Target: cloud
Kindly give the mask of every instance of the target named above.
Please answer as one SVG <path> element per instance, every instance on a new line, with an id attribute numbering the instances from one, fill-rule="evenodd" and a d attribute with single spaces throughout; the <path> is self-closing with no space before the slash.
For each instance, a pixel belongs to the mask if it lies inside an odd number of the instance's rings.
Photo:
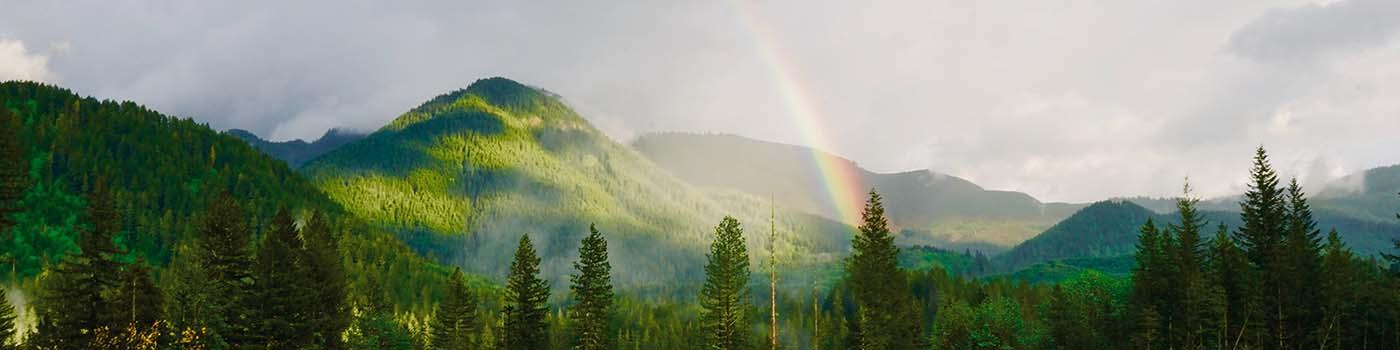
<path id="1" fill-rule="evenodd" d="M 1251 21 L 1233 35 L 1230 41 L 1230 49 L 1239 55 L 1261 61 L 1309 60 L 1334 51 L 1368 48 L 1383 44 L 1394 36 L 1400 27 L 1400 2 L 1389 0 L 1345 0 L 1322 4 L 1312 3 L 1286 9 L 1272 11 Z"/>
<path id="2" fill-rule="evenodd" d="M 10 39 L 0 39 L 0 81 L 15 80 L 49 82 L 55 82 L 56 78 L 48 69 L 49 56 L 43 54 L 31 52 L 27 49 L 23 41 Z"/>
<path id="3" fill-rule="evenodd" d="M 1396 41 L 1395 0 L 1345 0 L 1318 5 L 1305 0 L 1047 2 L 1022 0 L 988 2 L 789 0 L 738 2 L 667 2 L 624 0 L 605 3 L 497 0 L 394 3 L 366 0 L 168 2 L 153 0 L 94 2 L 18 2 L 0 14 L 0 33 L 29 45 L 20 57 L 44 57 L 46 75 L 83 94 L 137 101 L 166 113 L 193 118 L 220 129 L 243 128 L 273 139 L 315 138 L 331 127 L 374 129 L 428 98 L 491 76 L 505 76 L 559 93 L 616 139 L 651 131 L 725 132 L 779 142 L 820 145 L 878 171 L 926 169 L 970 179 L 989 189 L 1020 190 L 1049 201 L 1090 201 L 1113 196 L 1176 196 L 1186 175 L 1204 197 L 1241 191 L 1254 146 L 1267 145 L 1279 165 L 1311 164 L 1324 154 L 1329 172 L 1346 172 L 1400 162 L 1391 151 L 1400 144 L 1400 42 Z M 788 72 L 798 89 L 782 89 L 779 72 Z M 809 103 L 796 109 L 789 103 L 799 92 Z M 819 111 L 814 115 L 795 115 L 801 108 Z"/>

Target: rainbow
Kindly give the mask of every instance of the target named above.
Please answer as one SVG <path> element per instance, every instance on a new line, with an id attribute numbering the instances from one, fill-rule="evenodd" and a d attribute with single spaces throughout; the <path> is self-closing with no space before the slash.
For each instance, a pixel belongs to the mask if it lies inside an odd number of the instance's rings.
<path id="1" fill-rule="evenodd" d="M 805 142 L 810 149 L 814 166 L 820 175 L 830 201 L 830 208 L 838 220 L 850 224 L 859 224 L 867 190 L 856 171 L 857 167 L 843 159 L 822 151 L 831 148 L 831 140 L 827 133 L 826 119 L 821 112 L 819 106 L 804 87 L 792 63 L 787 60 L 780 50 L 773 32 L 763 21 L 760 13 L 752 0 L 737 0 L 737 8 L 744 25 L 752 35 L 754 45 L 760 59 L 768 67 L 789 116 L 798 127 Z"/>

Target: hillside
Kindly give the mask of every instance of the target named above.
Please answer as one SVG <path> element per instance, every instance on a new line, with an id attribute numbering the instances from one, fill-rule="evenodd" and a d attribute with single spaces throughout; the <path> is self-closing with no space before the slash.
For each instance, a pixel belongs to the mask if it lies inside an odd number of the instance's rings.
<path id="1" fill-rule="evenodd" d="M 286 162 L 293 168 L 298 168 L 307 162 L 323 154 L 333 150 L 347 143 L 363 138 L 365 134 L 357 132 L 338 129 L 329 130 L 319 138 L 309 143 L 300 139 L 278 142 L 267 141 L 248 131 L 239 129 L 230 129 L 224 133 L 234 136 L 247 142 L 255 148 L 273 157 Z"/>
<path id="2" fill-rule="evenodd" d="M 929 171 L 914 171 L 890 174 L 875 173 L 861 168 L 854 162 L 804 147 L 755 140 L 731 135 L 671 133 L 643 135 L 631 144 L 634 148 L 653 162 L 686 181 L 703 186 L 737 190 L 760 196 L 774 196 L 779 201 L 800 210 L 830 218 L 837 217 L 828 197 L 825 181 L 815 166 L 813 157 L 823 157 L 848 168 L 847 172 L 857 174 L 860 188 L 874 188 L 885 197 L 889 215 L 895 224 L 916 233 L 905 244 L 925 244 L 958 249 L 965 247 L 1010 247 L 1038 233 L 1071 214 L 1083 205 L 1056 203 L 1043 203 L 1024 193 L 988 190 L 961 178 Z"/>
<path id="3" fill-rule="evenodd" d="M 627 147 L 611 141 L 552 93 L 502 78 L 479 80 L 465 89 L 439 96 L 409 111 L 376 132 L 313 160 L 302 169 L 330 198 L 371 223 L 398 232 L 401 238 L 422 254 L 474 271 L 501 277 L 520 235 L 530 233 L 542 255 L 544 275 L 558 283 L 565 281 L 579 241 L 591 222 L 607 235 L 620 284 L 634 286 L 639 284 L 670 285 L 677 281 L 696 281 L 716 225 L 724 215 L 733 215 L 745 223 L 752 251 L 767 237 L 769 201 L 732 191 L 702 191 L 669 174 Z M 827 262 L 848 249 L 850 228 L 812 215 L 784 213 L 779 207 L 780 250 L 800 261 Z"/>
<path id="4" fill-rule="evenodd" d="M 410 310 L 422 311 L 434 301 L 422 297 L 440 294 L 437 290 L 447 271 L 420 258 L 383 231 L 371 230 L 349 217 L 302 176 L 282 162 L 262 154 L 236 138 L 215 131 L 189 119 L 177 119 L 132 103 L 81 97 L 60 87 L 26 82 L 0 82 L 0 113 L 12 113 L 22 120 L 20 135 L 30 166 L 29 190 L 24 194 L 23 211 L 14 217 L 18 224 L 2 247 L 7 255 L 19 258 L 14 269 L 17 279 L 27 280 L 76 250 L 77 228 L 86 225 L 84 196 L 97 181 L 105 181 L 112 190 L 122 221 L 118 242 L 129 252 L 126 260 L 141 257 L 159 267 L 169 263 L 176 248 L 191 241 L 196 234 L 195 224 L 209 200 L 225 190 L 238 198 L 255 232 L 264 230 L 277 208 L 286 207 L 303 215 L 315 209 L 328 213 L 342 233 L 340 247 L 356 284 L 373 275 L 384 276 L 393 300 Z"/>

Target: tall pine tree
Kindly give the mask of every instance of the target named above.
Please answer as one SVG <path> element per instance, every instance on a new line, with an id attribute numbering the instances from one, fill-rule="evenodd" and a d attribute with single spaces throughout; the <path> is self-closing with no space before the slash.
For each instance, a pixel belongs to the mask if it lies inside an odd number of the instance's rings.
<path id="1" fill-rule="evenodd" d="M 1281 260 L 1288 277 L 1282 281 L 1285 286 L 1286 293 L 1282 295 L 1283 300 L 1286 334 L 1292 338 L 1287 339 L 1290 344 L 1308 347 L 1315 347 L 1317 326 L 1321 321 L 1320 288 L 1317 287 L 1321 281 L 1322 248 L 1320 234 L 1305 195 L 1297 180 L 1293 179 L 1287 188 L 1287 229 L 1280 248 Z"/>
<path id="2" fill-rule="evenodd" d="M 476 299 L 467 288 L 462 271 L 458 267 L 449 278 L 445 297 L 438 306 L 431 324 L 429 344 L 431 349 L 440 350 L 472 349 L 477 347 L 473 337 L 477 330 L 476 313 Z"/>
<path id="3" fill-rule="evenodd" d="M 540 260 L 528 236 L 523 234 L 511 265 L 505 292 L 504 323 L 503 345 L 505 350 L 537 350 L 546 348 L 548 336 L 545 321 L 547 314 L 546 304 L 549 294 L 548 282 L 538 276 L 540 272 Z"/>
<path id="4" fill-rule="evenodd" d="M 39 328 L 48 331 L 39 336 L 45 338 L 43 342 L 61 349 L 86 349 L 93 345 L 94 335 L 99 332 L 112 332 L 117 328 L 116 319 L 112 313 L 114 309 L 107 295 L 116 287 L 119 280 L 120 266 L 115 259 L 122 253 L 113 240 L 118 235 L 121 225 L 121 219 L 104 181 L 99 180 L 88 198 L 87 219 L 89 226 L 81 228 L 78 245 L 81 251 L 62 262 L 46 282 L 48 291 L 37 309 L 40 323 L 48 323 Z"/>
<path id="5" fill-rule="evenodd" d="M 613 288 L 611 278 L 611 266 L 608 261 L 607 242 L 593 224 L 589 226 L 590 233 L 582 240 L 579 250 L 579 260 L 573 264 L 577 272 L 570 277 L 571 287 L 575 300 L 570 312 L 575 342 L 575 349 L 584 350 L 600 350 L 613 348 L 609 339 L 610 331 L 608 327 L 612 314 Z"/>
<path id="6" fill-rule="evenodd" d="M 1325 254 L 1323 258 L 1321 282 L 1319 286 L 1319 300 L 1321 307 L 1316 336 L 1319 349 L 1341 349 L 1345 329 L 1352 328 L 1345 324 L 1350 310 L 1357 297 L 1358 281 L 1360 273 L 1354 269 L 1354 255 L 1343 243 L 1335 230 L 1331 230 L 1328 236 Z"/>
<path id="7" fill-rule="evenodd" d="M 1212 243 L 1209 264 L 1210 278 L 1217 305 L 1213 305 L 1219 312 L 1219 320 L 1212 334 L 1214 348 L 1238 348 L 1244 334 L 1243 323 L 1251 316 L 1247 307 L 1247 283 L 1245 279 L 1249 264 L 1242 252 L 1231 237 L 1227 225 L 1220 223 Z"/>
<path id="8" fill-rule="evenodd" d="M 724 350 L 748 349 L 750 334 L 749 314 L 751 307 L 747 285 L 750 275 L 750 262 L 741 226 L 737 219 L 726 215 L 715 229 L 715 239 L 712 243 L 705 268 L 706 278 L 700 294 L 700 302 L 702 309 L 701 326 L 707 349 Z"/>
<path id="9" fill-rule="evenodd" d="M 1169 230 L 1175 237 L 1174 251 L 1169 252 L 1174 266 L 1172 282 L 1175 292 L 1171 307 L 1172 323 L 1174 327 L 1171 342 L 1175 348 L 1188 349 L 1200 349 L 1211 343 L 1215 322 L 1210 300 L 1212 296 L 1208 279 L 1203 270 L 1205 255 L 1201 241 L 1201 232 L 1205 224 L 1204 220 L 1196 210 L 1198 199 L 1191 197 L 1189 184 L 1184 187 L 1184 195 L 1176 202 L 1181 225 L 1169 225 Z"/>
<path id="10" fill-rule="evenodd" d="M 301 270 L 305 265 L 297 258 L 302 256 L 303 245 L 294 221 L 287 209 L 281 208 L 273 217 L 271 231 L 264 235 L 262 244 L 257 250 L 253 268 L 253 283 L 250 304 L 254 306 L 251 316 L 256 325 L 257 342 L 251 346 L 262 349 L 299 349 L 309 345 L 311 332 L 305 309 L 311 299 L 307 289 L 302 287 L 307 281 L 301 280 L 306 274 Z"/>
<path id="11" fill-rule="evenodd" d="M 305 246 L 304 253 L 300 260 L 304 264 L 305 280 L 301 285 L 311 296 L 306 305 L 306 319 L 310 324 L 311 345 L 315 348 L 329 350 L 343 350 L 345 346 L 342 340 L 342 335 L 350 325 L 352 318 L 348 304 L 348 283 L 337 240 L 327 217 L 324 213 L 317 211 L 312 214 L 311 218 L 302 231 L 302 238 Z"/>
<path id="12" fill-rule="evenodd" d="M 1278 184 L 1277 174 L 1271 167 L 1266 151 L 1261 147 L 1256 152 L 1250 174 L 1249 190 L 1245 193 L 1245 200 L 1240 203 L 1243 226 L 1235 232 L 1235 237 L 1249 264 L 1249 269 L 1244 280 L 1248 282 L 1246 293 L 1246 309 L 1253 312 L 1241 321 L 1247 332 L 1256 333 L 1244 337 L 1245 343 L 1257 348 L 1284 348 L 1293 337 L 1287 324 L 1285 297 L 1288 275 L 1287 269 L 1282 258 L 1283 240 L 1287 229 L 1288 213 L 1287 199 Z"/>
<path id="13" fill-rule="evenodd" d="M 880 195 L 872 190 L 862 213 L 862 222 L 853 241 L 853 254 L 849 260 L 847 270 L 855 295 L 860 333 L 859 344 L 862 349 L 909 349 L 918 347 L 921 338 L 919 320 L 915 303 L 909 292 L 905 275 L 897 266 L 898 247 L 894 245 L 894 237 L 890 231 Z"/>
<path id="14" fill-rule="evenodd" d="M 1162 348 L 1165 336 L 1163 329 L 1164 313 L 1169 311 L 1160 307 L 1165 298 L 1163 294 L 1168 283 L 1167 262 L 1167 241 L 1159 231 L 1154 221 L 1150 217 L 1140 229 L 1135 257 L 1136 264 L 1132 272 L 1132 293 L 1129 298 L 1129 310 L 1131 314 L 1133 331 L 1131 337 L 1133 348 L 1142 349 Z"/>
<path id="15" fill-rule="evenodd" d="M 204 273 L 204 302 L 208 303 L 209 315 L 203 315 L 213 342 L 237 348 L 256 344 L 256 328 L 251 297 L 253 261 L 249 251 L 251 236 L 243 210 L 231 194 L 224 192 L 212 200 L 202 217 L 199 229 L 199 270 Z"/>

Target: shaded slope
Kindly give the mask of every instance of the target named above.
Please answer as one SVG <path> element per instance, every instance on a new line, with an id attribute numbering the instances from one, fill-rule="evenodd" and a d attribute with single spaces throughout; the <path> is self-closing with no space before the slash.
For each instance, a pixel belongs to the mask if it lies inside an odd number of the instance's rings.
<path id="1" fill-rule="evenodd" d="M 363 138 L 365 134 L 338 129 L 331 129 L 314 141 L 309 143 L 301 139 L 279 142 L 267 141 L 248 131 L 239 129 L 230 129 L 224 133 L 234 136 L 247 142 L 255 148 L 275 158 L 285 161 L 293 168 L 298 168 L 310 160 L 350 142 Z"/>

